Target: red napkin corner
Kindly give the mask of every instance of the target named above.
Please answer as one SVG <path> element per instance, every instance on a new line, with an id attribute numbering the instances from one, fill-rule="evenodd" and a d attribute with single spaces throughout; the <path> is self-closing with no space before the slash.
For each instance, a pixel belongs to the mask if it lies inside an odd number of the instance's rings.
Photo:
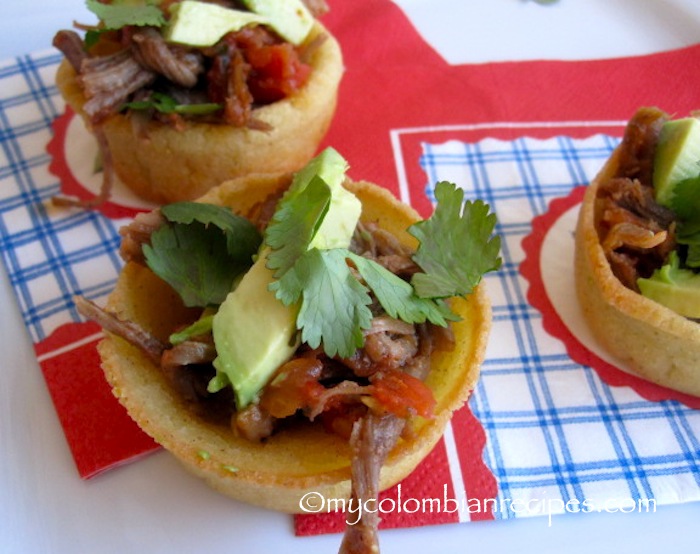
<path id="1" fill-rule="evenodd" d="M 95 322 L 66 324 L 60 327 L 46 339 L 35 345 L 35 351 L 57 413 L 80 476 L 87 479 L 153 452 L 161 448 L 140 429 L 113 395 L 102 371 L 96 345 L 102 337 L 102 330 Z"/>

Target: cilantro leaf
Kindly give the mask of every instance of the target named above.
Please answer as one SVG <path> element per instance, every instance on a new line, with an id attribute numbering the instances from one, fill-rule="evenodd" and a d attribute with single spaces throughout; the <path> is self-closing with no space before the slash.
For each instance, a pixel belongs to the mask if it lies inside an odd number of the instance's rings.
<path id="1" fill-rule="evenodd" d="M 429 219 L 413 224 L 409 229 L 409 233 L 419 240 L 420 244 L 412 259 L 425 271 L 415 274 L 411 282 L 418 296 L 424 298 L 442 298 L 467 295 L 478 285 L 484 273 L 496 270 L 500 267 L 500 237 L 492 236 L 496 222 L 495 214 L 489 214 L 489 206 L 480 200 L 463 203 L 464 191 L 453 184 L 443 181 L 436 184 L 435 193 L 437 204 L 433 214 Z"/>
<path id="2" fill-rule="evenodd" d="M 122 107 L 124 109 L 141 110 L 154 109 L 159 112 L 167 114 L 196 115 L 205 115 L 221 110 L 223 105 L 216 103 L 178 104 L 176 100 L 172 97 L 163 93 L 153 92 L 147 99 L 125 103 Z"/>
<path id="3" fill-rule="evenodd" d="M 161 207 L 161 211 L 168 220 L 174 223 L 190 224 L 196 221 L 207 226 L 212 225 L 220 229 L 226 237 L 227 254 L 235 260 L 244 264 L 250 264 L 251 257 L 258 249 L 262 241 L 260 234 L 254 225 L 244 217 L 234 214 L 230 209 L 221 206 L 196 202 L 178 202 Z"/>
<path id="4" fill-rule="evenodd" d="M 495 225 L 495 217 L 483 202 L 467 202 L 462 212 L 463 191 L 448 183 L 439 183 L 436 189 L 437 206 L 432 219 L 413 225 L 409 230 L 422 242 L 413 258 L 426 273 L 416 275 L 410 284 L 374 261 L 351 252 L 346 248 L 321 249 L 309 246 L 328 212 L 331 196 L 330 189 L 322 179 L 316 176 L 305 188 L 293 191 L 283 198 L 266 232 L 265 243 L 270 249 L 267 255 L 267 267 L 274 271 L 275 280 L 268 286 L 285 305 L 300 304 L 296 324 L 301 333 L 301 339 L 313 348 L 322 346 L 328 356 L 350 357 L 364 343 L 363 330 L 371 326 L 372 313 L 369 308 L 373 294 L 389 316 L 411 323 L 431 322 L 443 326 L 460 318 L 450 310 L 443 298 L 468 294 L 480 282 L 483 272 L 499 268 L 500 238 L 491 236 Z"/>
<path id="5" fill-rule="evenodd" d="M 175 224 L 162 226 L 151 234 L 151 245 L 144 245 L 143 250 L 148 267 L 177 291 L 186 306 L 205 306 L 221 303 L 231 289 L 236 272 L 234 263 L 226 255 L 226 237 L 214 227 L 207 227 L 199 223 L 190 225 Z"/>
<path id="6" fill-rule="evenodd" d="M 382 266 L 374 261 L 349 252 L 348 255 L 365 281 L 389 316 L 399 319 L 408 323 L 422 323 L 428 320 L 439 326 L 447 326 L 447 320 L 455 320 L 459 319 L 445 304 L 431 299 L 418 297 L 411 285 Z"/>
<path id="7" fill-rule="evenodd" d="M 163 215 L 170 221 L 152 233 L 149 245 L 144 245 L 143 251 L 148 267 L 177 291 L 186 306 L 198 306 L 203 307 L 220 304 L 231 290 L 236 279 L 251 266 L 253 257 L 262 239 L 250 222 L 219 206 L 189 202 L 181 202 L 161 208 Z"/>
<path id="8" fill-rule="evenodd" d="M 286 272 L 279 282 L 278 298 L 287 304 L 302 300 L 297 320 L 297 328 L 301 330 L 301 340 L 315 349 L 322 344 L 325 352 L 329 356 L 350 357 L 364 342 L 362 330 L 370 327 L 372 316 L 369 306 L 371 299 L 368 291 L 352 273 L 346 261 L 348 251 L 343 249 L 320 250 L 313 247 L 301 255 L 294 264 L 293 268 Z"/>
<path id="9" fill-rule="evenodd" d="M 329 209 L 331 196 L 330 188 L 320 177 L 315 176 L 305 188 L 296 193 L 289 193 L 282 198 L 265 232 L 265 242 L 272 250 L 268 257 L 267 267 L 274 271 L 274 276 L 278 278 L 293 266 L 295 262 L 308 248 Z"/>
<path id="10" fill-rule="evenodd" d="M 698 176 L 684 180 L 678 183 L 674 190 L 674 194 L 671 200 L 670 207 L 677 217 L 677 240 L 679 244 L 696 245 L 700 242 L 700 174 Z"/>
<path id="11" fill-rule="evenodd" d="M 152 26 L 159 27 L 165 24 L 165 18 L 163 13 L 158 6 L 160 0 L 113 0 L 111 4 L 104 4 L 96 0 L 86 0 L 86 7 L 92 12 L 101 20 L 107 29 L 118 29 L 128 25 L 145 26 Z"/>

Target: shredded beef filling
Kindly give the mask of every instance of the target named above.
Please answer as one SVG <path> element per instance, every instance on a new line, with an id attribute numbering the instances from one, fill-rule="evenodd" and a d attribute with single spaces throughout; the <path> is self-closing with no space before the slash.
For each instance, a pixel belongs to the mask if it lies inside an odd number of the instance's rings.
<path id="1" fill-rule="evenodd" d="M 311 70 L 305 61 L 319 43 L 315 42 L 302 48 L 286 43 L 264 26 L 248 27 L 225 35 L 217 45 L 206 48 L 190 48 L 166 43 L 158 28 L 126 26 L 119 30 L 101 35 L 100 42 L 88 50 L 76 31 L 62 30 L 55 35 L 53 43 L 64 55 L 78 74 L 78 79 L 87 100 L 84 109 L 94 126 L 123 109 L 126 102 L 149 97 L 151 92 L 164 92 L 181 103 L 216 103 L 223 107 L 214 115 L 187 115 L 198 120 L 266 130 L 267 126 L 254 118 L 254 107 L 275 102 L 292 94 L 304 84 Z M 156 111 L 151 116 L 169 123 L 173 118 L 164 118 Z"/>
<path id="2" fill-rule="evenodd" d="M 158 364 L 166 377 L 187 401 L 193 404 L 198 413 L 206 411 L 210 405 L 215 406 L 218 419 L 229 418 L 233 429 L 247 437 L 262 440 L 274 432 L 277 420 L 298 414 L 312 421 L 318 417 L 327 428 L 347 435 L 355 422 L 369 411 L 359 398 L 369 396 L 381 399 L 383 409 L 401 418 L 415 414 L 428 415 L 427 409 L 432 399 L 421 396 L 427 389 L 421 382 L 427 374 L 434 340 L 437 336 L 447 334 L 449 343 L 449 331 L 426 324 L 417 326 L 389 317 L 376 302 L 371 308 L 375 315 L 370 328 L 364 331 L 365 344 L 350 359 L 329 358 L 320 349 L 312 350 L 303 345 L 293 359 L 278 370 L 277 377 L 266 389 L 252 413 L 245 410 L 237 412 L 231 396 L 228 400 L 227 414 L 222 415 L 221 403 L 211 401 L 217 394 L 207 392 L 207 384 L 214 374 L 211 364 L 216 355 L 211 336 L 199 337 L 174 346 L 163 344 L 133 323 L 122 321 L 114 315 L 83 299 L 78 299 L 77 306 L 83 315 L 97 321 L 107 330 L 126 339 L 145 351 L 149 358 Z M 407 278 L 416 270 L 409 251 L 394 237 L 374 224 L 358 224 L 351 246 L 353 251 L 376 261 L 400 276 Z M 164 220 L 158 209 L 135 217 L 131 223 L 120 230 L 122 241 L 120 253 L 124 260 L 144 265 L 143 246 L 149 243 L 151 234 L 163 224 Z M 265 227 L 282 194 L 274 194 L 251 210 L 248 218 L 261 229 Z M 392 402 L 397 389 L 413 393 L 412 399 Z"/>
<path id="3" fill-rule="evenodd" d="M 626 287 L 638 292 L 637 279 L 649 277 L 655 269 L 661 266 L 676 246 L 674 216 L 672 211 L 658 204 L 654 198 L 653 179 L 653 160 L 660 129 L 667 118 L 666 114 L 655 108 L 643 108 L 638 111 L 628 124 L 622 141 L 618 168 L 616 174 L 606 182 L 600 184 L 597 194 L 595 208 L 595 224 L 604 252 L 614 274 Z"/>

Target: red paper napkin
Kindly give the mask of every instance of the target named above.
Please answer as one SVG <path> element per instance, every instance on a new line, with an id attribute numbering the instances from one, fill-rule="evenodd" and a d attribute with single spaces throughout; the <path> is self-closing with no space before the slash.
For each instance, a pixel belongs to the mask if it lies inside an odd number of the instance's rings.
<path id="1" fill-rule="evenodd" d="M 114 397 L 101 369 L 96 344 L 102 337 L 101 329 L 94 323 L 76 323 L 62 326 L 44 341 L 35 345 L 35 350 L 51 396 L 80 475 L 84 478 L 90 478 L 102 472 L 157 450 L 159 446 L 141 431 Z"/>

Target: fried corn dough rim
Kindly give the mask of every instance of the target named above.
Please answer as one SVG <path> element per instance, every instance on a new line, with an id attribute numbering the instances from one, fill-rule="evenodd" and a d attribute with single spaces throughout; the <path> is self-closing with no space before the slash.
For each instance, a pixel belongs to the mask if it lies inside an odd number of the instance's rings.
<path id="1" fill-rule="evenodd" d="M 315 491 L 327 499 L 346 499 L 350 490 L 350 450 L 346 440 L 322 430 L 319 423 L 281 431 L 262 444 L 255 444 L 233 435 L 230 429 L 208 424 L 193 415 L 169 387 L 156 367 L 138 350 L 119 338 L 108 336 L 98 345 L 105 374 L 116 396 L 139 426 L 179 460 L 189 471 L 205 480 L 211 487 L 233 498 L 274 510 L 295 513 L 303 511 L 299 503 L 306 493 Z M 381 490 L 388 488 L 406 477 L 431 450 L 440 438 L 453 412 L 464 404 L 477 381 L 491 326 L 491 308 L 482 284 L 466 299 L 455 300 L 452 308 L 464 319 L 454 325 L 455 350 L 435 352 L 428 382 L 438 402 L 434 419 L 415 418 L 410 422 L 412 434 L 409 440 L 400 440 L 381 472 Z M 158 336 L 167 335 L 171 315 L 187 320 L 187 314 L 180 310 L 149 310 L 157 300 L 176 305 L 176 294 L 156 278 L 149 270 L 134 264 L 127 264 L 107 305 L 124 317 L 134 317 Z M 366 182 L 347 182 L 346 186 L 360 198 L 363 204 L 362 220 L 373 221 L 393 232 L 406 244 L 415 240 L 404 229 L 419 218 L 417 213 L 384 189 Z M 289 182 L 289 176 L 259 175 L 227 182 L 211 191 L 200 201 L 227 205 L 244 215 L 257 202 Z"/>
<path id="2" fill-rule="evenodd" d="M 577 295 L 584 318 L 596 339 L 605 350 L 636 374 L 648 381 L 691 395 L 700 396 L 700 325 L 653 301 L 627 288 L 615 277 L 603 251 L 595 226 L 595 202 L 599 186 L 614 175 L 618 165 L 619 147 L 612 155 L 586 190 L 578 219 L 575 237 L 575 283 Z"/>
<path id="3" fill-rule="evenodd" d="M 327 131 L 335 113 L 338 89 L 344 69 L 341 49 L 337 40 L 317 21 L 308 37 L 307 44 L 320 36 L 325 37 L 309 59 L 312 70 L 308 80 L 300 90 L 286 98 L 254 110 L 255 118 L 270 125 L 271 130 L 263 131 L 220 124 L 185 121 L 183 130 L 152 120 L 137 126 L 125 114 L 114 114 L 101 125 L 110 149 L 115 171 L 123 183 L 141 198 L 160 204 L 195 199 L 225 180 L 250 174 L 262 170 L 269 173 L 295 171 L 303 167 L 314 154 Z M 56 84 L 64 99 L 91 129 L 89 119 L 82 110 L 86 100 L 73 67 L 64 59 L 57 70 Z"/>

